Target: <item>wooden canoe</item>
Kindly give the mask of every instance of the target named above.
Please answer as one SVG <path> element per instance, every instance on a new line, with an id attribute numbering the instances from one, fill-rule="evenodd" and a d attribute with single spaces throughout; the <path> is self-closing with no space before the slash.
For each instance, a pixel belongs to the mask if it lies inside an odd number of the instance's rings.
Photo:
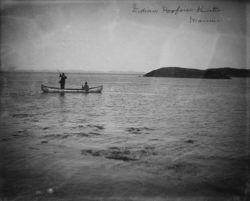
<path id="1" fill-rule="evenodd" d="M 51 87 L 43 85 L 41 85 L 41 90 L 46 93 L 101 93 L 103 88 L 103 86 L 90 87 L 88 91 L 85 90 L 81 88 L 67 88 L 63 89 L 55 87 Z"/>

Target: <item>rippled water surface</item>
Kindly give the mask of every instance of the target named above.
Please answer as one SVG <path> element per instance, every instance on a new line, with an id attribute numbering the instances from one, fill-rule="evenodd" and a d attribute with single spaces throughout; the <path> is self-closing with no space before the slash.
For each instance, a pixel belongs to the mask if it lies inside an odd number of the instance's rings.
<path id="1" fill-rule="evenodd" d="M 221 175 L 227 168 L 229 176 L 233 174 L 227 165 L 238 158 L 244 156 L 248 152 L 249 116 L 249 79 L 236 78 L 228 80 L 202 79 L 150 78 L 134 75 L 88 74 L 67 74 L 66 87 L 79 87 L 87 80 L 90 86 L 104 85 L 103 92 L 99 94 L 84 94 L 76 93 L 58 94 L 42 93 L 40 88 L 41 84 L 52 86 L 59 86 L 59 76 L 55 73 L 2 73 L 0 81 L 1 105 L 1 130 L 11 129 L 14 134 L 21 135 L 27 131 L 31 135 L 43 140 L 42 142 L 51 142 L 69 147 L 75 147 L 81 149 L 83 155 L 101 156 L 110 159 L 117 159 L 125 161 L 143 160 L 148 155 L 148 160 L 155 164 L 157 174 L 161 173 L 160 161 L 170 158 L 172 162 L 187 157 L 188 165 L 182 161 L 171 168 L 182 168 L 187 165 L 185 171 L 194 171 L 206 167 L 210 174 L 217 171 L 216 176 Z M 211 168 L 220 161 L 220 167 Z M 118 153 L 119 148 L 119 154 L 114 157 L 114 153 Z M 204 173 L 204 178 L 209 175 Z"/>
<path id="2" fill-rule="evenodd" d="M 216 135 L 216 138 L 227 137 L 245 132 L 247 119 L 247 99 L 246 90 L 250 90 L 246 79 L 217 80 L 213 80 L 162 78 L 148 78 L 135 75 L 83 74 L 68 74 L 66 86 L 71 87 L 78 87 L 85 81 L 89 82 L 90 86 L 103 85 L 104 89 L 102 94 L 45 94 L 41 92 L 40 87 L 41 83 L 51 86 L 58 86 L 58 78 L 57 74 L 49 73 L 13 73 L 1 75 L 1 110 L 2 117 L 6 115 L 12 118 L 8 123 L 12 123 L 18 127 L 18 124 L 23 127 L 38 129 L 53 130 L 54 133 L 75 133 L 83 131 L 86 126 L 92 131 L 97 129 L 101 130 L 100 134 L 110 142 L 115 141 L 117 137 L 121 137 L 125 138 L 129 134 L 151 134 L 146 138 L 154 138 L 155 136 L 163 138 L 180 138 L 195 134 L 199 136 L 208 135 L 211 137 Z"/>

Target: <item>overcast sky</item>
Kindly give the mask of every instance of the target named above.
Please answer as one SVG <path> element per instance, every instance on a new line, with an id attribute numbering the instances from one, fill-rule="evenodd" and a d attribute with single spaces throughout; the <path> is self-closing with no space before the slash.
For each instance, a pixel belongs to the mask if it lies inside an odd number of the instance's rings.
<path id="1" fill-rule="evenodd" d="M 157 68 L 169 66 L 176 66 L 201 69 L 208 68 L 223 67 L 246 68 L 250 60 L 247 56 L 249 51 L 249 35 L 247 29 L 250 20 L 249 15 L 250 11 L 249 4 L 232 1 L 208 1 L 204 0 L 170 1 L 165 0 L 145 1 L 98 0 L 68 1 L 61 0 L 48 1 L 44 0 L 32 1 L 20 1 L 6 0 L 1 2 L 1 68 L 5 69 L 56 70 L 69 70 L 114 71 L 131 71 L 146 72 Z M 213 12 L 200 12 L 213 9 Z"/>

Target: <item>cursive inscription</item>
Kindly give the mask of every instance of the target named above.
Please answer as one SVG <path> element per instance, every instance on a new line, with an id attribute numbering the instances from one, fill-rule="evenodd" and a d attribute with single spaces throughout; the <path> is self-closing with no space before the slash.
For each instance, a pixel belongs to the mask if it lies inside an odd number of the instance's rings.
<path id="1" fill-rule="evenodd" d="M 206 6 L 200 5 L 196 7 L 183 7 L 179 5 L 175 7 L 170 7 L 172 8 L 165 6 L 165 5 L 159 8 L 152 8 L 140 7 L 136 4 L 133 4 L 132 12 L 138 14 L 161 14 L 174 15 L 189 14 L 189 22 L 190 24 L 197 23 L 218 23 L 219 21 L 214 14 L 217 13 L 221 12 L 221 10 L 219 7 L 215 6 Z M 195 17 L 193 14 L 202 14 L 200 13 L 206 14 L 206 19 L 200 18 Z"/>
<path id="2" fill-rule="evenodd" d="M 136 4 L 133 4 L 133 8 L 132 12 L 135 13 L 140 13 L 138 14 L 147 13 L 157 13 L 160 11 L 157 9 L 143 8 L 138 8 Z"/>
<path id="3" fill-rule="evenodd" d="M 191 16 L 190 17 L 190 24 L 195 23 L 215 23 L 220 21 L 217 19 L 212 18 L 206 19 L 195 18 Z"/>
<path id="4" fill-rule="evenodd" d="M 201 13 L 205 13 L 203 12 L 209 13 L 210 12 L 211 13 L 218 12 L 222 11 L 217 7 L 213 6 L 212 8 L 205 8 L 202 6 L 198 6 L 197 9 L 198 14 L 200 12 Z"/>
<path id="5" fill-rule="evenodd" d="M 178 15 L 176 14 L 183 13 L 192 12 L 195 10 L 192 8 L 181 8 L 181 6 L 176 7 L 178 8 L 173 9 L 167 8 L 169 7 L 162 6 L 162 13 L 171 14 Z"/>

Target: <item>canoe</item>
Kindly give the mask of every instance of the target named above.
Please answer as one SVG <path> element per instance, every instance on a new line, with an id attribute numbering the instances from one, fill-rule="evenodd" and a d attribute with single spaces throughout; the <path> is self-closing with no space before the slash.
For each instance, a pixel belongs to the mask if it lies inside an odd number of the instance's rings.
<path id="1" fill-rule="evenodd" d="M 43 92 L 50 93 L 101 93 L 103 88 L 102 84 L 101 86 L 93 87 L 89 88 L 89 90 L 87 91 L 81 88 L 67 88 L 63 89 L 55 87 L 51 87 L 43 85 L 41 85 L 41 89 Z"/>

